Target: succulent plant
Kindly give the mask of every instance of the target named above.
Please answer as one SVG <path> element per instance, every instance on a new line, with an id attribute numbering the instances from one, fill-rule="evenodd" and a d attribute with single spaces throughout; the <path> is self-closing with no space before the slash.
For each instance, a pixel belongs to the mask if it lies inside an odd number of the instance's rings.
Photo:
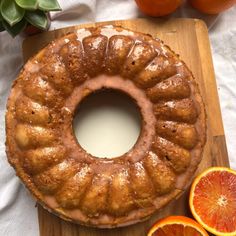
<path id="1" fill-rule="evenodd" d="M 56 11 L 61 10 L 57 0 L 0 0 L 0 32 L 5 30 L 14 37 L 22 31 L 28 25 L 32 25 L 42 30 L 46 30 L 49 24 L 49 20 L 46 14 L 50 11 Z"/>

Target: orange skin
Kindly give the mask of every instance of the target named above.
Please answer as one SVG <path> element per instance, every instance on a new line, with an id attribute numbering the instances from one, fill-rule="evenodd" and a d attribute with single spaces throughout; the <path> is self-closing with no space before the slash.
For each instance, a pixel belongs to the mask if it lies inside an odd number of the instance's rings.
<path id="1" fill-rule="evenodd" d="M 150 16 L 156 17 L 161 16 L 167 15 L 173 12 L 182 4 L 183 0 L 135 0 L 140 10 L 144 13 Z"/>
<path id="2" fill-rule="evenodd" d="M 231 7 L 236 4 L 236 0 L 190 0 L 191 5 L 198 10 L 204 13 L 211 14 L 217 14 L 230 8 Z"/>
<path id="3" fill-rule="evenodd" d="M 201 236 L 209 236 L 207 232 L 205 231 L 203 227 L 194 220 L 190 218 L 183 216 L 171 216 L 161 219 L 155 223 L 149 231 L 147 235 L 148 236 L 150 236 L 155 235 L 155 231 L 159 228 L 161 228 L 166 225 L 176 224 L 180 224 L 185 226 L 189 226 L 196 229 L 197 230 L 203 235 Z"/>

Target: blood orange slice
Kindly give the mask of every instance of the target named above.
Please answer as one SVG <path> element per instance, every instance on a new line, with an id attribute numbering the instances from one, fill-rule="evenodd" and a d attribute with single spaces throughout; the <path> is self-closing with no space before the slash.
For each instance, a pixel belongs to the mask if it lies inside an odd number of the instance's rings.
<path id="1" fill-rule="evenodd" d="M 159 221 L 150 229 L 147 236 L 208 236 L 207 232 L 195 221 L 187 217 L 181 216 L 170 216 Z"/>
<path id="2" fill-rule="evenodd" d="M 208 169 L 198 176 L 194 181 L 191 188 L 189 202 L 192 213 L 196 220 L 206 229 L 210 232 L 216 235 L 221 236 L 236 236 L 236 172 L 228 168 L 222 167 L 213 167 Z"/>

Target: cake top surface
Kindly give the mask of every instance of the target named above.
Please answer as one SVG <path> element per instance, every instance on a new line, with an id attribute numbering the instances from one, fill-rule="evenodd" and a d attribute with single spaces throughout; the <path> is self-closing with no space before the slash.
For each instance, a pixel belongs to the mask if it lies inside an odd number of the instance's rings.
<path id="1" fill-rule="evenodd" d="M 15 169 L 17 174 L 38 201 L 46 208 L 64 218 L 79 223 L 99 227 L 113 227 L 135 223 L 150 215 L 181 193 L 186 187 L 201 160 L 201 155 L 205 141 L 205 117 L 204 106 L 196 83 L 189 69 L 170 48 L 164 45 L 162 41 L 140 33 L 109 25 L 96 28 L 80 29 L 52 42 L 26 63 L 19 76 L 13 85 L 7 106 L 8 110 L 6 116 L 7 148 L 8 160 Z M 127 94 L 136 102 L 142 117 L 142 128 L 141 133 L 134 147 L 128 153 L 116 158 L 97 158 L 91 155 L 81 148 L 74 135 L 72 127 L 72 122 L 77 109 L 81 101 L 90 94 L 102 89 L 109 89 L 118 90 Z"/>

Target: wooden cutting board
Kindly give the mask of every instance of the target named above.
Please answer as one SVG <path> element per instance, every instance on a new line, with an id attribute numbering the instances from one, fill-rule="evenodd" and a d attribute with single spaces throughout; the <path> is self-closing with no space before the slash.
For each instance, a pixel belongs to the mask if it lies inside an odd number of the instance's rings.
<path id="1" fill-rule="evenodd" d="M 195 19 L 168 19 L 164 20 L 144 19 L 134 19 L 136 20 L 115 21 L 89 24 L 76 26 L 43 33 L 26 39 L 23 43 L 23 53 L 25 61 L 52 40 L 76 29 L 91 26 L 110 24 L 122 26 L 132 30 L 150 34 L 161 39 L 175 51 L 188 66 L 192 71 L 200 86 L 201 93 L 205 102 L 207 114 L 207 141 L 204 152 L 203 159 L 198 169 L 198 173 L 211 166 L 229 166 L 223 126 L 222 121 L 218 96 L 212 60 L 207 28 L 203 21 Z M 148 221 L 127 227 L 107 230 L 105 229 L 95 229 L 73 224 L 62 220 L 46 211 L 42 207 L 38 206 L 38 211 L 40 231 L 40 236 L 100 236 L 104 235 L 109 236 L 145 236 L 150 226 L 158 219 L 170 215 L 190 215 L 188 204 L 188 189 L 179 199 L 169 204 L 152 217 Z"/>

